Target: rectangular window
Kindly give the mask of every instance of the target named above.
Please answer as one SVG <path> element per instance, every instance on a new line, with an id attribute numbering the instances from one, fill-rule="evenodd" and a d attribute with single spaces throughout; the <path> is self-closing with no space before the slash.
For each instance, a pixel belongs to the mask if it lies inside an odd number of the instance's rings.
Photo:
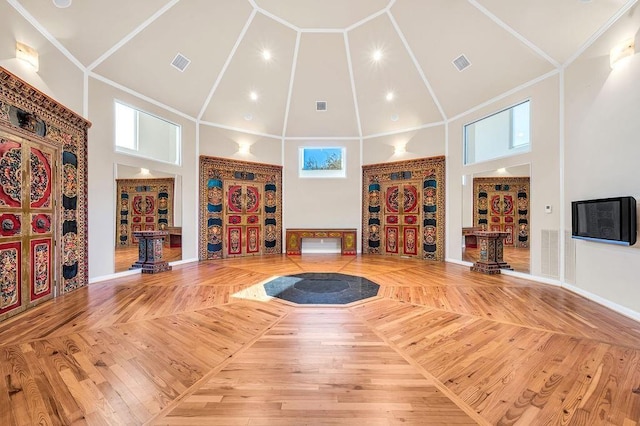
<path id="1" fill-rule="evenodd" d="M 168 163 L 181 165 L 181 126 L 115 101 L 115 145 L 116 151 Z"/>
<path id="2" fill-rule="evenodd" d="M 464 164 L 471 164 L 530 151 L 530 101 L 526 101 L 464 126 Z"/>
<path id="3" fill-rule="evenodd" d="M 346 177 L 346 147 L 300 147 L 299 152 L 299 177 L 336 178 L 342 178 Z"/>

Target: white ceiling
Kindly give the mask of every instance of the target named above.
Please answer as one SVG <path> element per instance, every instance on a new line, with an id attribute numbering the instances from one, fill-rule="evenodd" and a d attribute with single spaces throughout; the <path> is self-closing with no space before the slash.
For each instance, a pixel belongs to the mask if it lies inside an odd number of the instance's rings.
<path id="1" fill-rule="evenodd" d="M 49 0 L 6 0 L 48 38 L 56 40 L 70 58 L 90 72 L 210 125 L 279 137 L 365 137 L 440 123 L 510 90 L 553 71 L 570 61 L 605 24 L 635 1 L 623 0 L 216 0 L 75 0 L 69 8 L 59 9 Z M 185 72 L 179 72 L 169 64 L 178 52 L 192 60 Z M 462 72 L 457 71 L 451 61 L 463 53 L 473 64 Z M 327 101 L 328 111 L 315 112 L 315 101 Z M 260 54 L 263 48 L 271 51 L 272 59 L 265 63 Z M 384 54 L 378 63 L 370 57 L 377 48 Z M 251 91 L 258 93 L 257 102 L 248 98 Z M 395 93 L 392 102 L 384 99 L 389 91 Z M 46 66 L 46 58 L 41 58 L 41 67 Z"/>

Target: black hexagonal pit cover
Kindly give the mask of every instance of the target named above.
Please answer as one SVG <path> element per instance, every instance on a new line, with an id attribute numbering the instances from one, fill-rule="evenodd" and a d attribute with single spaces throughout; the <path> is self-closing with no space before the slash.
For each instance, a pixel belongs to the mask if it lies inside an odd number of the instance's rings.
<path id="1" fill-rule="evenodd" d="M 269 296 L 300 304 L 346 304 L 376 296 L 380 286 L 363 277 L 335 273 L 304 273 L 279 277 L 264 284 L 264 288 Z"/>

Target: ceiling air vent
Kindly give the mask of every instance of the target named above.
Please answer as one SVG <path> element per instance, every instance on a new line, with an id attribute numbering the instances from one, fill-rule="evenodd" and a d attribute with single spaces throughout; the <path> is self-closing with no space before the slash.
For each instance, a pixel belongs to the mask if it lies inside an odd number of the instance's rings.
<path id="1" fill-rule="evenodd" d="M 316 101 L 316 111 L 326 111 L 327 109 L 327 102 L 325 101 Z"/>
<path id="2" fill-rule="evenodd" d="M 459 70 L 457 71 L 462 71 L 471 65 L 470 61 L 468 60 L 464 54 L 462 55 L 461 55 L 455 59 L 453 61 L 454 66 Z"/>
<path id="3" fill-rule="evenodd" d="M 178 53 L 171 63 L 171 65 L 177 69 L 182 72 L 184 72 L 188 65 L 190 64 L 191 60 L 182 55 L 182 54 Z"/>

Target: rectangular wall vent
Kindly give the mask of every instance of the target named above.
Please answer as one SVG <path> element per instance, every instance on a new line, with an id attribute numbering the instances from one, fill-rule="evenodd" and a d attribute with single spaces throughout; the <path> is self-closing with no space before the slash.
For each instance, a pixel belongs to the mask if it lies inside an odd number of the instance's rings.
<path id="1" fill-rule="evenodd" d="M 178 53 L 171 63 L 171 65 L 177 69 L 182 72 L 184 72 L 186 68 L 187 68 L 191 61 L 191 60 L 179 53 Z"/>
<path id="2" fill-rule="evenodd" d="M 462 71 L 470 66 L 471 64 L 464 54 L 463 54 L 458 57 L 452 61 L 454 65 L 458 70 L 458 71 Z"/>
<path id="3" fill-rule="evenodd" d="M 327 102 L 325 101 L 316 101 L 316 111 L 326 111 L 327 109 Z"/>

